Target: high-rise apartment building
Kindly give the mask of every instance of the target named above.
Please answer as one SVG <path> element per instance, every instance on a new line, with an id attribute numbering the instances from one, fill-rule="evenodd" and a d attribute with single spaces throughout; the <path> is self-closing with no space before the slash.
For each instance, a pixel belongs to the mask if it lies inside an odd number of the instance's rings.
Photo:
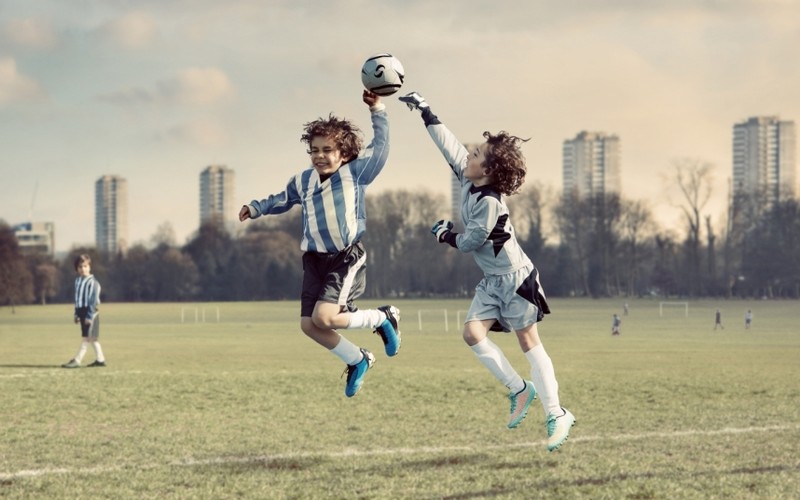
<path id="1" fill-rule="evenodd" d="M 620 142 L 618 136 L 597 132 L 582 131 L 573 139 L 563 141 L 563 185 L 564 193 L 568 195 L 576 194 L 580 197 L 588 197 L 615 193 L 619 194 L 621 190 L 620 165 Z"/>
<path id="2" fill-rule="evenodd" d="M 97 180 L 95 186 L 95 225 L 96 245 L 99 250 L 111 253 L 126 252 L 128 247 L 128 188 L 126 179 L 111 175 L 106 175 Z"/>
<path id="3" fill-rule="evenodd" d="M 210 165 L 200 173 L 200 225 L 213 220 L 221 223 L 228 228 L 235 222 L 238 211 L 235 210 L 234 189 L 235 174 L 233 170 L 223 165 Z"/>
<path id="4" fill-rule="evenodd" d="M 733 132 L 733 155 L 732 190 L 735 195 L 744 195 L 756 200 L 760 206 L 768 206 L 780 199 L 783 195 L 794 194 L 795 188 L 795 127 L 793 121 L 782 121 L 776 116 L 752 117 L 745 121 L 734 125 Z"/>

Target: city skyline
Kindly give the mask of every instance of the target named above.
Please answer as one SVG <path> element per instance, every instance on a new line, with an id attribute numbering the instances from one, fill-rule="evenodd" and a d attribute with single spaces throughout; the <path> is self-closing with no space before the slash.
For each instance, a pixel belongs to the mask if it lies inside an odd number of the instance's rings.
<path id="1" fill-rule="evenodd" d="M 161 225 L 169 221 L 180 245 L 197 229 L 197 169 L 210 164 L 226 164 L 237 171 L 237 205 L 283 190 L 289 178 L 309 165 L 300 137 L 302 124 L 331 112 L 351 119 L 371 138 L 368 115 L 360 97 L 359 69 L 364 59 L 377 52 L 393 52 L 402 62 L 408 75 L 401 93 L 416 90 L 426 97 L 441 120 L 467 143 L 479 140 L 483 131 L 506 131 L 532 140 L 523 146 L 529 169 L 528 181 L 560 191 L 562 141 L 580 130 L 610 130 L 622 140 L 622 194 L 627 198 L 647 200 L 660 223 L 682 232 L 679 195 L 666 188 L 673 163 L 680 158 L 698 158 L 715 165 L 713 200 L 706 210 L 719 228 L 732 174 L 732 125 L 754 116 L 777 116 L 786 121 L 800 120 L 800 29 L 800 3 L 774 0 L 744 0 L 726 3 L 666 2 L 511 2 L 465 1 L 378 3 L 365 10 L 352 1 L 270 3 L 236 0 L 223 4 L 199 0 L 188 11 L 179 0 L 125 4 L 86 0 L 78 8 L 52 0 L 34 0 L 0 5 L 0 146 L 5 153 L 0 165 L 0 217 L 11 225 L 29 221 L 54 221 L 58 251 L 93 242 L 90 182 L 105 174 L 119 175 L 129 180 L 130 244 L 147 243 Z M 448 198 L 450 171 L 427 137 L 419 119 L 393 97 L 384 98 L 390 115 L 391 150 L 387 167 L 370 188 L 368 196 L 390 189 L 428 189 Z"/>

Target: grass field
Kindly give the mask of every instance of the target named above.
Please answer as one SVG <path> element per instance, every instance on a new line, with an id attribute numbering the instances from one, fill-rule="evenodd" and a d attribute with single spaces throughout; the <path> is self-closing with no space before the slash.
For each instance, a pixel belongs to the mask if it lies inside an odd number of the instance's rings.
<path id="1" fill-rule="evenodd" d="M 69 305 L 0 308 L 0 498 L 409 498 L 799 498 L 800 492 L 800 304 L 796 302 L 691 301 L 688 319 L 682 309 L 668 308 L 660 318 L 657 301 L 633 300 L 619 337 L 610 337 L 611 314 L 622 310 L 622 300 L 555 300 L 539 331 L 556 368 L 562 404 L 574 413 L 578 422 L 561 451 L 547 452 L 543 413 L 538 401 L 519 429 L 505 429 L 508 405 L 505 389 L 479 364 L 461 339 L 456 319 L 468 306 L 468 300 L 401 301 L 403 346 L 397 358 L 386 358 L 379 338 L 365 330 L 347 331 L 348 338 L 376 353 L 377 360 L 357 398 L 344 398 L 343 364 L 299 332 L 297 303 L 143 304 L 104 304 L 101 340 L 109 364 L 108 368 L 67 370 L 59 367 L 76 352 L 80 335 Z M 513 335 L 493 335 L 525 379 L 530 371 Z M 721 308 L 726 330 L 713 331 L 715 308 Z M 744 330 L 744 311 L 753 308 L 753 328 Z M 90 348 L 83 364 L 95 359 Z M 361 300 L 361 307 L 381 305 Z"/>

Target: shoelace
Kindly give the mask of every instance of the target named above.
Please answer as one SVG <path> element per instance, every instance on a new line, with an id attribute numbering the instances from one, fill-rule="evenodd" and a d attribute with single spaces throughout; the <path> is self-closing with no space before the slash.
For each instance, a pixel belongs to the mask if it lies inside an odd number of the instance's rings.
<path id="1" fill-rule="evenodd" d="M 342 374 L 340 377 L 341 378 L 345 376 L 346 373 L 347 375 L 347 380 L 349 381 L 351 373 L 353 373 L 357 367 L 357 363 L 356 365 L 347 365 Z"/>
<path id="2" fill-rule="evenodd" d="M 551 416 L 547 421 L 547 428 L 548 436 L 552 436 L 555 430 L 556 424 L 556 417 Z"/>
<path id="3" fill-rule="evenodd" d="M 509 399 L 511 400 L 511 404 L 510 413 L 514 412 L 517 406 L 517 394 L 509 394 Z"/>

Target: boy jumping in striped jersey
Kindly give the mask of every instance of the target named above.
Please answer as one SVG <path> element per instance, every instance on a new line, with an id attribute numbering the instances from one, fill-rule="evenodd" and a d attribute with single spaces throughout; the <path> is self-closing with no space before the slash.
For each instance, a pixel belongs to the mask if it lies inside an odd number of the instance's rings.
<path id="1" fill-rule="evenodd" d="M 297 204 L 302 207 L 303 229 L 301 244 L 304 274 L 301 299 L 301 329 L 310 338 L 329 350 L 347 365 L 346 397 L 354 397 L 361 387 L 365 375 L 376 359 L 371 352 L 354 344 L 339 333 L 337 329 L 370 328 L 382 338 L 387 356 L 395 356 L 400 346 L 399 309 L 388 305 L 369 310 L 358 310 L 353 301 L 363 293 L 365 286 L 366 252 L 361 239 L 366 230 L 365 191 L 385 166 L 389 152 L 388 119 L 385 107 L 378 95 L 365 90 L 362 99 L 370 108 L 374 138 L 362 153 L 361 131 L 350 122 L 331 115 L 326 119 L 321 118 L 306 124 L 301 140 L 308 145 L 312 165 L 290 179 L 284 191 L 242 207 L 239 214 L 240 221 L 257 218 L 263 215 L 284 213 Z"/>
<path id="2" fill-rule="evenodd" d="M 81 329 L 82 341 L 78 352 L 74 358 L 61 366 L 65 368 L 79 368 L 89 345 L 93 346 L 96 356 L 96 360 L 87 366 L 92 367 L 105 367 L 106 363 L 102 349 L 98 340 L 100 329 L 100 322 L 98 308 L 100 301 L 101 286 L 91 273 L 91 259 L 89 255 L 81 254 L 76 258 L 74 265 L 78 276 L 75 281 L 75 300 L 74 323 L 80 323 Z"/>
<path id="3" fill-rule="evenodd" d="M 453 222 L 440 220 L 431 229 L 439 243 L 446 243 L 464 253 L 471 253 L 485 275 L 478 285 L 465 321 L 463 338 L 481 363 L 502 383 L 509 389 L 510 413 L 507 428 L 514 428 L 521 423 L 538 392 L 545 411 L 548 449 L 554 451 L 566 440 L 575 419 L 571 413 L 560 406 L 557 383 L 552 362 L 539 338 L 537 324 L 550 310 L 539 280 L 538 271 L 519 245 L 509 218 L 509 210 L 501 196 L 516 194 L 525 180 L 526 168 L 520 145 L 524 140 L 501 131 L 496 135 L 484 131 L 485 141 L 470 152 L 461 144 L 450 130 L 444 126 L 419 94 L 414 92 L 398 98 L 412 109 L 420 110 L 426 129 L 461 183 L 461 216 L 466 230 L 460 234 L 453 232 Z M 509 331 L 515 330 L 519 344 L 530 365 L 531 381 L 524 380 L 512 366 L 500 348 L 488 338 L 489 331 Z"/>

